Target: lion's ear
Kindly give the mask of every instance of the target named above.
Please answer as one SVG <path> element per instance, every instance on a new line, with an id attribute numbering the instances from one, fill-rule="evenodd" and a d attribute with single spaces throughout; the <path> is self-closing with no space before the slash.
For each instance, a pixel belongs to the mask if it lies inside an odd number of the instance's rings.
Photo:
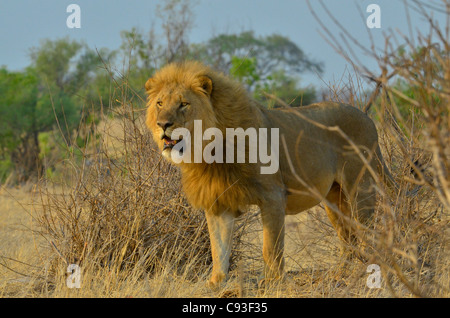
<path id="1" fill-rule="evenodd" d="M 198 78 L 199 84 L 199 88 L 205 92 L 210 97 L 213 89 L 213 83 L 211 78 L 207 76 L 201 76 Z"/>
<path id="2" fill-rule="evenodd" d="M 145 84 L 145 88 L 147 92 L 150 91 L 154 84 L 154 82 L 152 78 L 149 78 Z"/>

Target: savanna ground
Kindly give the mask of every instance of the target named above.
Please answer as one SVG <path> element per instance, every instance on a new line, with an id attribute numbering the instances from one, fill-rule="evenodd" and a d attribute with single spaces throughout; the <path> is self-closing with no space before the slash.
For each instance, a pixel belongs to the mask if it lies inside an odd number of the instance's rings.
<path id="1" fill-rule="evenodd" d="M 423 9 L 422 13 L 430 22 L 430 34 L 413 39 L 404 38 L 406 45 L 399 50 L 387 36 L 384 49 L 359 48 L 378 61 L 379 73 L 371 72 L 352 62 L 341 42 L 329 37 L 330 44 L 354 66 L 356 73 L 371 79 L 375 86 L 374 91 L 362 92 L 360 75 L 344 77 L 338 84 L 329 86 L 328 99 L 345 102 L 368 112 L 377 125 L 381 148 L 387 165 L 397 183 L 397 187 L 388 187 L 377 178 L 374 185 L 379 196 L 372 228 L 360 229 L 357 234 L 365 243 L 363 254 L 365 262 L 355 259 L 347 261 L 340 257 L 340 243 L 321 205 L 299 215 L 286 217 L 286 277 L 263 288 L 257 286 L 263 268 L 261 225 L 257 208 L 253 207 L 238 221 L 231 261 L 230 280 L 218 290 L 210 290 L 205 284 L 211 270 L 211 260 L 206 223 L 203 212 L 192 209 L 181 192 L 178 170 L 162 159 L 143 123 L 144 101 L 130 97 L 130 88 L 121 84 L 115 87 L 108 104 L 84 133 L 91 135 L 90 142 L 80 147 L 66 144 L 67 155 L 54 164 L 56 170 L 37 181 L 15 185 L 8 177 L 0 189 L 0 297 L 450 297 L 449 213 L 450 209 L 450 62 L 449 27 L 439 28 Z M 368 288 L 368 264 L 378 264 L 381 270 L 380 288 Z M 70 264 L 76 264 L 80 270 L 80 288 L 69 288 L 67 278 L 73 274 L 66 271 Z M 343 30 L 348 42 L 358 42 Z M 450 11 L 450 3 L 444 2 L 444 10 Z M 361 246 L 351 246 L 358 251 Z"/>

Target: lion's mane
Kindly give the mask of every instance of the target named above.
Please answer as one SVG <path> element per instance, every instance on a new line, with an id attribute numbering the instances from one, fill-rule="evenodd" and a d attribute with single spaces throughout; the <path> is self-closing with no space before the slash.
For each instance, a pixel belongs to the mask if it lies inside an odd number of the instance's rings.
<path id="1" fill-rule="evenodd" d="M 241 163 L 190 163 L 188 164 L 181 164 L 183 188 L 191 204 L 197 208 L 201 208 L 214 213 L 224 207 L 231 208 L 234 214 L 239 214 L 239 209 L 249 204 L 258 204 L 264 199 L 259 196 L 264 185 L 259 176 L 259 168 L 257 164 Z M 264 124 L 264 116 L 259 106 L 249 95 L 243 86 L 225 75 L 197 62 L 186 62 L 167 65 L 152 77 L 152 84 L 148 92 L 149 98 L 165 87 L 172 85 L 182 85 L 189 88 L 198 86 L 198 79 L 204 76 L 210 78 L 213 84 L 210 100 L 214 111 L 216 127 L 220 129 L 225 137 L 225 129 L 242 127 L 244 130 L 250 127 L 257 129 Z M 154 125 L 150 113 L 147 118 L 147 124 L 151 130 Z M 194 118 L 204 120 L 212 120 L 209 118 Z"/>

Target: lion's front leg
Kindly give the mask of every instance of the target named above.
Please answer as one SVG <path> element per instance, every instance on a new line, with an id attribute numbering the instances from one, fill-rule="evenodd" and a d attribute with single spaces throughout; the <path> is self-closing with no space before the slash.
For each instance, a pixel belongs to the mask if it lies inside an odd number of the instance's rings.
<path id="1" fill-rule="evenodd" d="M 225 209 L 219 216 L 212 213 L 206 213 L 206 217 L 209 231 L 213 264 L 212 274 L 209 283 L 214 288 L 226 279 L 229 267 L 229 261 L 232 245 L 234 222 L 234 216 L 229 209 Z"/>

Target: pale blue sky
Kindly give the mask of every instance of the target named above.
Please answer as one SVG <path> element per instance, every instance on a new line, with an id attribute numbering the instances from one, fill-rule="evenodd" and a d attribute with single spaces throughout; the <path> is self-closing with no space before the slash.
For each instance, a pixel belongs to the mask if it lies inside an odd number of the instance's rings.
<path id="1" fill-rule="evenodd" d="M 116 49 L 121 45 L 120 32 L 135 27 L 143 31 L 149 30 L 152 22 L 158 31 L 162 22 L 156 18 L 155 13 L 159 0 L 15 0 L 0 0 L 0 65 L 5 65 L 11 70 L 19 70 L 29 64 L 28 49 L 39 44 L 39 40 L 46 38 L 54 39 L 66 36 L 84 41 L 91 47 Z M 325 68 L 323 79 L 327 83 L 337 81 L 349 66 L 324 40 L 318 33 L 320 27 L 311 14 L 305 0 L 198 0 L 194 10 L 195 18 L 195 25 L 190 34 L 190 43 L 197 43 L 224 32 L 235 33 L 245 30 L 254 30 L 257 35 L 266 35 L 277 33 L 288 37 L 300 46 L 309 57 L 315 60 L 324 62 Z M 372 34 L 378 46 L 382 47 L 384 43 L 382 34 L 397 29 L 401 30 L 404 34 L 408 34 L 407 22 L 403 2 L 398 0 L 322 0 L 337 19 L 357 38 L 365 45 L 369 45 L 368 32 Z M 373 2 L 381 7 L 381 29 L 368 29 L 364 19 L 370 14 L 365 12 L 367 6 Z M 66 25 L 67 16 L 66 9 L 71 2 L 81 6 L 81 29 L 69 29 Z M 326 25 L 337 32 L 335 26 L 316 0 L 311 0 L 312 5 Z M 428 29 L 427 23 L 414 12 L 410 12 L 413 28 L 423 31 Z M 302 85 L 325 86 L 315 74 L 303 74 Z M 361 60 L 371 68 L 376 70 L 376 63 L 370 58 L 361 56 Z M 435 18 L 443 20 L 442 14 L 436 13 Z"/>

